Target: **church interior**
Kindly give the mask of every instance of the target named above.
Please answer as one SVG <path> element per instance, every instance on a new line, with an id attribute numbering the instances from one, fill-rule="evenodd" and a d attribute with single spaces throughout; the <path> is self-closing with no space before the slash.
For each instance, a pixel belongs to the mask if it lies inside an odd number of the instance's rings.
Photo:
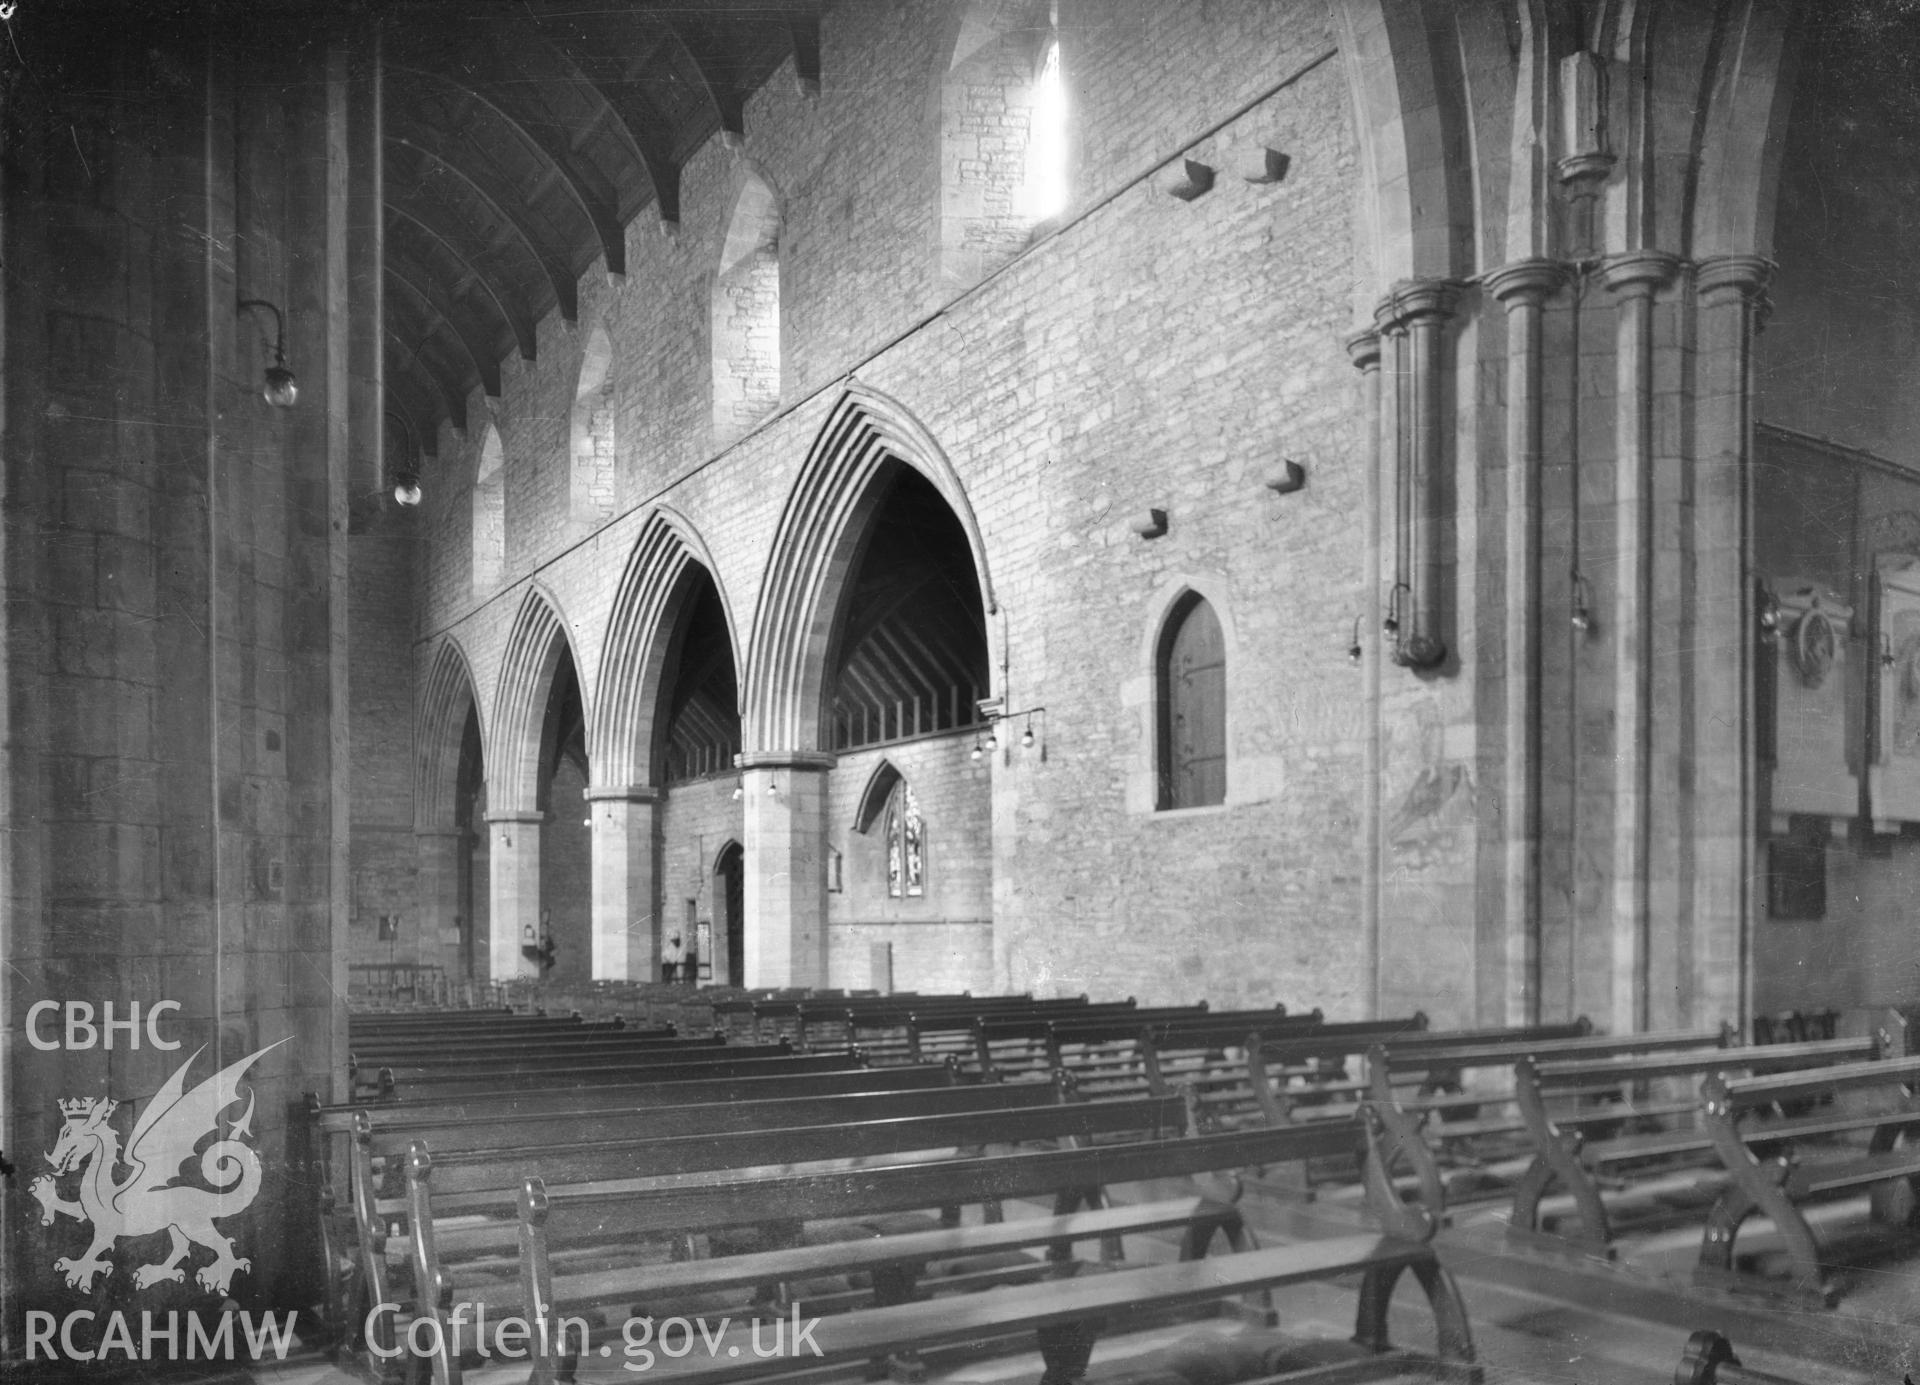
<path id="1" fill-rule="evenodd" d="M 24 1380 L 234 1373 L 279 1382 L 626 1379 L 661 1313 L 689 1348 L 646 1358 L 672 1377 L 1192 1385 L 1350 1380 L 1894 1382 L 1920 1361 L 1920 920 L 1920 222 L 1920 8 L 1901 0 L 260 0 L 0 3 L 0 958 L 0 1364 Z M 795 1359 L 694 1349 L 693 1324 L 791 1312 Z M 538 1339 L 509 1363 L 455 1344 L 469 1300 Z M 271 1312 L 297 1315 L 293 1354 L 213 1350 Z M 801 1317 L 815 1313 L 840 1362 L 798 1360 Z"/>

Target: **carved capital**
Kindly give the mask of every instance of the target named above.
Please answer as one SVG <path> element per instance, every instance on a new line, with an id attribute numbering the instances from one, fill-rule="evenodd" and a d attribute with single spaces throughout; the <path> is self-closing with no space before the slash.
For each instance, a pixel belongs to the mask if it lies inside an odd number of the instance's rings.
<path id="1" fill-rule="evenodd" d="M 1772 261 L 1757 255 L 1736 254 L 1710 257 L 1699 262 L 1696 268 L 1696 287 L 1703 298 L 1723 294 L 1745 298 L 1756 305 L 1762 304 L 1775 267 Z"/>
<path id="2" fill-rule="evenodd" d="M 1344 344 L 1352 364 L 1363 371 L 1378 366 L 1381 353 L 1380 335 L 1376 330 L 1369 328 L 1355 332 L 1346 339 Z"/>
<path id="3" fill-rule="evenodd" d="M 827 752 L 795 751 L 776 751 L 772 752 L 745 752 L 735 756 L 734 764 L 740 770 L 764 769 L 825 772 L 837 763 L 837 756 Z"/>
<path id="4" fill-rule="evenodd" d="M 1423 319 L 1444 319 L 1452 315 L 1458 299 L 1460 285 L 1452 280 L 1433 279 L 1403 281 L 1394 286 L 1388 298 L 1390 317 L 1396 323 L 1409 323 Z"/>
<path id="5" fill-rule="evenodd" d="M 657 802 L 661 795 L 658 789 L 649 785 L 632 784 L 628 785 L 591 785 L 583 790 L 583 798 L 590 802 L 612 801 L 621 802 L 650 803 Z"/>
<path id="6" fill-rule="evenodd" d="M 1609 175 L 1616 161 L 1614 156 L 1608 153 L 1593 151 L 1569 155 L 1558 160 L 1555 167 L 1557 175 L 1574 196 L 1592 196 L 1597 194 L 1599 184 Z"/>
<path id="7" fill-rule="evenodd" d="M 1559 261 L 1536 257 L 1515 261 L 1488 272 L 1483 281 L 1488 291 L 1511 309 L 1519 305 L 1537 305 L 1555 292 L 1568 277 L 1568 267 Z"/>
<path id="8" fill-rule="evenodd" d="M 1654 291 L 1674 277 L 1681 263 L 1677 257 L 1665 251 L 1638 250 L 1607 257 L 1601 264 L 1599 278 L 1608 289 L 1626 296 L 1651 296 Z"/>

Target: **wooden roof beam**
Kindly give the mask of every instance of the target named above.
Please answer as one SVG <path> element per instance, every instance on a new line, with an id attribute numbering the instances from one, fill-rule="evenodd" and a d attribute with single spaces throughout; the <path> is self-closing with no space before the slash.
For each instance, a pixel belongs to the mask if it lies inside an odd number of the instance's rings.
<path id="1" fill-rule="evenodd" d="M 390 253 L 384 263 L 385 272 L 419 302 L 433 319 L 457 339 L 474 368 L 478 382 L 488 397 L 498 399 L 501 394 L 501 375 L 498 361 L 491 358 L 490 348 L 479 340 L 456 319 L 450 298 L 414 278 L 401 269 Z"/>
<path id="2" fill-rule="evenodd" d="M 556 251 L 514 205 L 516 198 L 512 193 L 501 194 L 484 186 L 476 175 L 460 165 L 457 153 L 446 146 L 438 132 L 415 128 L 408 134 L 395 134 L 390 122 L 387 137 L 389 142 L 412 150 L 448 172 L 468 188 L 503 225 L 509 227 L 545 275 L 555 295 L 556 303 L 563 321 L 574 325 L 578 319 L 578 286 L 565 255 Z"/>
<path id="3" fill-rule="evenodd" d="M 530 362 L 536 359 L 537 336 L 532 312 L 511 289 L 504 290 L 474 264 L 464 251 L 449 237 L 459 233 L 435 216 L 432 210 L 424 205 L 409 207 L 390 199 L 386 203 L 386 210 L 411 224 L 436 243 L 481 285 L 515 338 L 521 358 Z"/>
<path id="4" fill-rule="evenodd" d="M 611 198 L 589 180 L 565 143 L 545 134 L 525 112 L 514 109 L 502 92 L 515 78 L 490 57 L 481 73 L 469 78 L 400 65 L 390 66 L 389 73 L 441 83 L 475 100 L 515 131 L 521 139 L 552 166 L 590 223 L 599 242 L 609 277 L 625 277 L 625 235 Z"/>
<path id="5" fill-rule="evenodd" d="M 411 365 L 415 375 L 431 382 L 445 405 L 445 416 L 451 427 L 465 434 L 467 420 L 466 395 L 461 389 L 423 359 L 415 348 L 404 340 L 389 324 L 383 324 L 383 332 L 389 344 L 400 351 Z"/>
<path id="6" fill-rule="evenodd" d="M 670 139 L 661 136 L 667 123 L 634 82 L 606 80 L 589 75 L 584 39 L 561 28 L 553 16 L 540 16 L 536 21 L 545 42 L 553 49 L 556 59 L 608 106 L 647 173 L 654 191 L 656 211 L 663 232 L 676 233 L 680 220 L 680 166 L 670 153 Z"/>

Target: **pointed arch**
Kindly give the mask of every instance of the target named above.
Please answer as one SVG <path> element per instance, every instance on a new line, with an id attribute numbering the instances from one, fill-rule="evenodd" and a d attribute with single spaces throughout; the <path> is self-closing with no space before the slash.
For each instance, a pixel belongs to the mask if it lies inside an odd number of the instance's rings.
<path id="1" fill-rule="evenodd" d="M 419 711 L 415 789 L 416 830 L 424 831 L 448 830 L 455 826 L 461 745 L 469 713 L 479 718 L 484 742 L 487 719 L 482 715 L 470 662 L 456 638 L 449 636 L 442 640 L 431 659 Z"/>
<path id="2" fill-rule="evenodd" d="M 746 658 L 743 706 L 745 744 L 756 752 L 810 751 L 820 749 L 822 692 L 832 628 L 858 539 L 877 499 L 872 481 L 886 462 L 897 461 L 915 469 L 937 489 L 964 529 L 981 589 L 982 607 L 989 615 L 998 611 L 982 534 L 955 469 L 931 435 L 900 403 L 857 383 L 842 392 L 819 432 L 791 492 L 772 542 Z"/>
<path id="3" fill-rule="evenodd" d="M 536 812 L 539 800 L 539 775 L 547 696 L 562 652 L 573 653 L 559 604 L 539 585 L 530 585 L 521 603 L 509 634 L 494 701 L 494 732 L 487 742 L 489 805 L 492 812 Z"/>
<path id="4" fill-rule="evenodd" d="M 659 701 L 669 640 L 684 605 L 692 597 L 699 568 L 718 590 L 735 664 L 736 687 L 743 675 L 739 660 L 740 645 L 732 608 L 709 549 L 690 523 L 676 511 L 659 506 L 645 519 L 616 590 L 596 683 L 597 695 L 588 722 L 588 756 L 601 781 L 608 786 L 652 784 L 653 712 Z"/>
<path id="5" fill-rule="evenodd" d="M 1689 162 L 1688 223 L 1693 258 L 1749 254 L 1771 258 L 1774 241 L 1774 217 L 1789 114 L 1797 81 L 1800 49 L 1797 28 L 1805 9 L 1782 0 L 1746 0 L 1736 6 L 1716 46 L 1699 112 L 1695 149 Z"/>
<path id="6" fill-rule="evenodd" d="M 854 830 L 863 833 L 869 832 L 878 820 L 892 794 L 903 779 L 903 775 L 888 759 L 882 758 L 875 767 L 861 795 L 855 817 Z"/>
<path id="7" fill-rule="evenodd" d="M 1361 157 L 1361 231 L 1369 237 L 1375 284 L 1360 287 L 1370 314 L 1372 301 L 1398 280 L 1463 278 L 1471 272 L 1474 219 L 1470 133 L 1467 127 L 1459 46 L 1445 42 L 1450 17 L 1433 11 L 1433 0 L 1336 0 L 1341 52 L 1353 103 L 1356 135 Z"/>

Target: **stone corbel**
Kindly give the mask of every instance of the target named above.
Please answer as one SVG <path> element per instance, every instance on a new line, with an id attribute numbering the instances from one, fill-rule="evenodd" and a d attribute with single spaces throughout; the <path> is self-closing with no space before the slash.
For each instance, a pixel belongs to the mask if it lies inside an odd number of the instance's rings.
<path id="1" fill-rule="evenodd" d="M 1394 661 L 1412 669 L 1429 669 L 1444 661 L 1448 648 L 1442 632 L 1442 508 L 1447 446 L 1445 419 L 1446 327 L 1457 301 L 1459 284 L 1445 280 L 1418 280 L 1397 284 L 1376 312 L 1383 369 L 1391 375 L 1392 405 L 1382 409 L 1382 455 L 1393 477 L 1395 527 L 1393 596 L 1389 618 L 1394 624 Z"/>

